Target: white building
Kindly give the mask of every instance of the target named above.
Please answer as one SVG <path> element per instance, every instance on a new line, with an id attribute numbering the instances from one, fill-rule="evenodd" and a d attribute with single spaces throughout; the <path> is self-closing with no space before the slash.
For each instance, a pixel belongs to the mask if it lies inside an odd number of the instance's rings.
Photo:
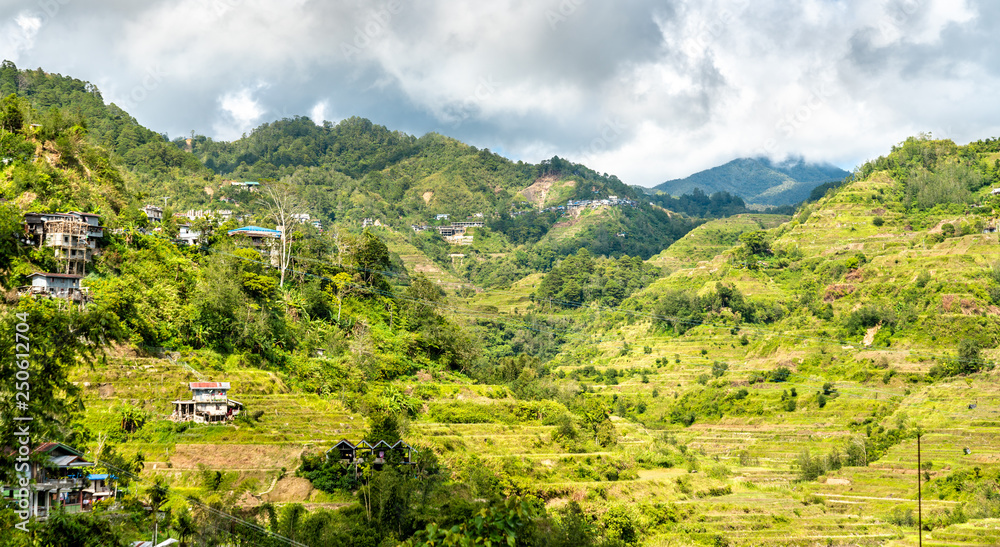
<path id="1" fill-rule="evenodd" d="M 170 418 L 174 421 L 193 421 L 197 423 L 217 423 L 229 421 L 242 410 L 242 403 L 229 399 L 227 393 L 230 388 L 230 382 L 194 382 L 189 384 L 189 388 L 192 392 L 191 399 L 173 401 L 174 411 Z"/>

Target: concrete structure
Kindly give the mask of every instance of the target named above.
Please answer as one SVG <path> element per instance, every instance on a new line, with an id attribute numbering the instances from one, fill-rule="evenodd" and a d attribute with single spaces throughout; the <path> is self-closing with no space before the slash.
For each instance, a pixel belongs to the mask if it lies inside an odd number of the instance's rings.
<path id="1" fill-rule="evenodd" d="M 198 423 L 219 423 L 228 422 L 242 411 L 242 403 L 229 399 L 227 395 L 230 386 L 229 382 L 194 382 L 189 384 L 189 388 L 192 392 L 192 399 L 172 401 L 175 410 L 169 419 L 180 422 L 191 421 Z"/>
<path id="2" fill-rule="evenodd" d="M 81 276 L 68 274 L 35 272 L 27 277 L 31 280 L 31 285 L 19 287 L 18 292 L 20 296 L 33 295 L 64 299 L 82 304 L 90 300 L 88 289 L 80 286 Z"/>
<path id="3" fill-rule="evenodd" d="M 177 242 L 191 246 L 197 246 L 199 243 L 201 235 L 201 231 L 194 230 L 190 224 L 179 224 L 179 231 L 177 239 Z"/>
<path id="4" fill-rule="evenodd" d="M 25 243 L 36 246 L 44 245 L 54 249 L 56 258 L 60 264 L 60 271 L 65 274 L 84 275 L 86 266 L 97 252 L 97 240 L 104 236 L 104 227 L 100 226 L 98 215 L 91 213 L 72 212 L 68 213 L 28 213 L 24 215 Z"/>
<path id="5" fill-rule="evenodd" d="M 143 209 L 143 211 L 146 215 L 148 220 L 151 222 L 162 222 L 163 212 L 162 208 L 158 207 L 154 205 L 146 205 Z"/>

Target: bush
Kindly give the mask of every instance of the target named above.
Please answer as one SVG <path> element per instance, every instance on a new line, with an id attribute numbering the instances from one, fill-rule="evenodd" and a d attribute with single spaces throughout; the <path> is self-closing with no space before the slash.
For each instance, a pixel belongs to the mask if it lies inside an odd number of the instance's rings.
<path id="1" fill-rule="evenodd" d="M 791 371 L 787 367 L 781 366 L 771 371 L 768 376 L 769 381 L 777 383 L 787 381 L 791 374 Z"/>
<path id="2" fill-rule="evenodd" d="M 872 223 L 874 226 L 879 227 L 883 226 L 885 221 L 884 220 L 881 216 L 875 216 L 877 217 L 873 218 Z"/>

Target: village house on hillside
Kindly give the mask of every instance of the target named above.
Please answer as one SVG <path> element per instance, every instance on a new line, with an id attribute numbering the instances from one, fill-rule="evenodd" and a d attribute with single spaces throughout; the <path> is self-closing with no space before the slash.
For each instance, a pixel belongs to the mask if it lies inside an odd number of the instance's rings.
<path id="1" fill-rule="evenodd" d="M 242 403 L 228 398 L 230 382 L 195 382 L 188 384 L 192 394 L 191 399 L 172 401 L 174 410 L 169 419 L 179 422 L 192 421 L 196 423 L 220 423 L 227 422 L 240 413 L 243 407 Z"/>
<path id="2" fill-rule="evenodd" d="M 82 304 L 90 300 L 88 289 L 80 285 L 82 277 L 78 275 L 36 272 L 27 276 L 31 281 L 31 285 L 19 287 L 18 292 L 19 296 L 32 295 L 63 299 Z"/>
<path id="3" fill-rule="evenodd" d="M 343 438 L 325 453 L 327 461 L 336 461 L 346 465 L 359 465 L 368 462 L 376 469 L 380 469 L 387 463 L 397 463 L 405 465 L 414 465 L 413 456 L 417 451 L 407 443 L 401 440 L 391 445 L 383 440 L 373 445 L 364 440 L 355 445 Z"/>
<path id="4" fill-rule="evenodd" d="M 146 215 L 149 222 L 155 222 L 157 223 L 162 222 L 163 214 L 163 209 L 157 206 L 153 205 L 146 205 L 143 209 L 143 211 Z"/>
<path id="5" fill-rule="evenodd" d="M 278 241 L 281 237 L 281 230 L 269 229 L 256 226 L 248 226 L 232 230 L 227 232 L 230 237 L 240 237 L 245 238 L 249 241 L 250 245 L 257 249 L 264 258 L 269 258 L 271 265 L 276 267 L 279 265 L 280 253 L 278 246 Z"/>
<path id="6" fill-rule="evenodd" d="M 61 273 L 76 275 L 85 275 L 86 266 L 97 252 L 97 240 L 104 236 L 104 227 L 100 226 L 98 214 L 74 212 L 65 213 L 26 213 L 23 218 L 24 232 L 24 242 L 30 245 L 52 247 Z"/>
<path id="7" fill-rule="evenodd" d="M 5 485 L 1 487 L 3 498 L 8 499 L 20 498 L 27 494 L 29 516 L 44 521 L 54 509 L 61 507 L 67 514 L 90 511 L 95 503 L 112 497 L 117 493 L 111 485 L 115 477 L 105 474 L 92 474 L 87 471 L 95 465 L 83 458 L 83 454 L 64 444 L 49 442 L 35 447 L 31 454 L 43 456 L 39 460 L 31 462 L 29 474 L 33 480 L 26 492 L 18 492 L 16 487 Z"/>

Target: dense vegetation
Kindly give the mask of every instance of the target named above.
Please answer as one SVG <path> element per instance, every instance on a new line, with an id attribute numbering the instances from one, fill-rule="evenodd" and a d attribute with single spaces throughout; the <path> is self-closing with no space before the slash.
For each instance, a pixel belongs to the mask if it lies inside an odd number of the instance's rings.
<path id="1" fill-rule="evenodd" d="M 994 491 L 997 387 L 993 365 L 1000 343 L 1000 250 L 995 233 L 1000 198 L 993 196 L 1000 146 L 994 139 L 960 146 L 923 137 L 909 139 L 787 217 L 739 217 L 705 222 L 649 206 L 591 208 L 572 218 L 540 209 L 528 187 L 541 180 L 572 199 L 636 195 L 615 178 L 556 157 L 539 165 L 516 163 L 436 134 L 415 138 L 355 118 L 319 127 L 304 118 L 276 121 L 233 143 L 168 141 L 152 132 L 136 143 L 119 140 L 131 121 L 110 117 L 86 83 L 4 65 L 0 141 L 6 160 L 0 171 L 0 263 L 2 376 L 13 377 L 17 313 L 31 323 L 33 399 L 40 437 L 80 447 L 101 471 L 119 474 L 124 494 L 117 504 L 31 524 L 34 536 L 3 534 L 0 547 L 47 544 L 121 545 L 150 537 L 152 526 L 188 545 L 286 545 L 274 533 L 308 545 L 511 545 L 764 544 L 910 541 L 917 531 L 907 504 L 915 495 L 911 447 L 918 434 L 933 447 L 920 476 L 938 503 L 923 516 L 936 537 L 972 538 L 989 545 L 996 536 L 964 531 L 1000 514 Z M 176 208 L 216 205 L 219 195 L 249 223 L 275 227 L 264 192 L 242 192 L 222 184 L 228 177 L 260 179 L 265 188 L 288 191 L 323 221 L 323 232 L 307 224 L 290 227 L 289 267 L 283 273 L 253 246 L 225 235 L 239 223 L 199 220 L 205 243 L 192 248 L 174 242 L 175 219 L 152 226 L 138 209 L 168 188 Z M 32 271 L 55 269 L 55 255 L 19 241 L 23 212 L 68 209 L 98 212 L 108 230 L 83 282 L 93 300 L 82 308 L 13 293 Z M 246 409 L 234 424 L 214 426 L 166 421 L 171 405 L 197 377 L 230 382 Z M 340 438 L 408 442 L 418 450 L 411 466 L 393 458 L 382 469 L 346 467 L 325 454 Z M 408 229 L 447 211 L 453 221 L 484 213 L 472 246 L 452 247 L 434 233 Z M 678 239 L 698 256 L 698 261 L 645 261 Z M 6 384 L 0 402 L 5 446 L 11 446 L 13 399 Z M 740 199 L 721 194 L 700 214 L 724 213 Z M 0 523 L 6 531 L 17 520 L 11 508 L 3 508 Z M 362 230 L 360 219 L 377 216 L 386 226 Z M 10 453 L 2 452 L 0 468 L 10 474 Z"/>

